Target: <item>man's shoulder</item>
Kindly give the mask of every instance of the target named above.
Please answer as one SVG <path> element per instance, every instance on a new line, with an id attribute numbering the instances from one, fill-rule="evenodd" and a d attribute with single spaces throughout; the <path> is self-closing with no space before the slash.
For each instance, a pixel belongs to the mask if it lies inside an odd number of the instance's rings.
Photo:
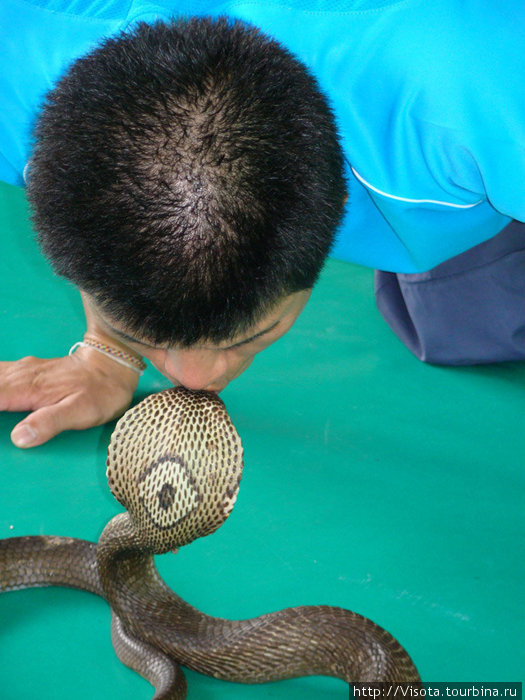
<path id="1" fill-rule="evenodd" d="M 0 43 L 2 47 L 2 55 L 0 59 L 0 179 L 18 185 L 22 184 L 22 173 L 26 163 L 30 134 L 36 112 L 44 97 L 72 61 L 86 53 L 105 37 L 119 31 L 126 21 L 129 0 L 109 0 L 103 4 L 88 0 L 81 3 L 70 0 L 3 0 L 0 4 Z"/>

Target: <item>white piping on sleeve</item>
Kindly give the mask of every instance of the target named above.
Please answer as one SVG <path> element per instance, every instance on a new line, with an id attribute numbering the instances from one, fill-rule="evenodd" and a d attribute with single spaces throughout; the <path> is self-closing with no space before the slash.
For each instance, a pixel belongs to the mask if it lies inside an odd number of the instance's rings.
<path id="1" fill-rule="evenodd" d="M 423 204 L 433 204 L 460 209 L 467 209 L 472 208 L 482 203 L 484 200 L 482 199 L 472 204 L 460 204 L 428 199 L 414 199 L 402 197 L 390 194 L 380 190 L 369 183 L 357 172 L 353 166 L 351 166 L 351 170 L 358 180 L 369 189 L 382 196 L 403 202 Z"/>
<path id="2" fill-rule="evenodd" d="M 29 160 L 28 160 L 25 165 L 23 169 L 23 173 L 22 175 L 24 183 L 27 185 L 27 181 L 30 165 L 31 161 Z"/>

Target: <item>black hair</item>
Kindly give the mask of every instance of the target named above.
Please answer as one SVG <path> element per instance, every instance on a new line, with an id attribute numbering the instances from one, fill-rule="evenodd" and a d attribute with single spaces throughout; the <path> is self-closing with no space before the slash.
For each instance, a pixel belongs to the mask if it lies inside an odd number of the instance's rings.
<path id="1" fill-rule="evenodd" d="M 253 27 L 238 21 L 193 18 L 137 25 L 134 29 L 109 39 L 87 55 L 75 61 L 46 99 L 35 128 L 35 145 L 29 171 L 28 195 L 40 244 L 56 271 L 93 296 L 100 309 L 134 335 L 152 342 L 189 346 L 200 340 L 223 341 L 248 328 L 285 295 L 312 287 L 320 273 L 342 214 L 345 191 L 342 154 L 333 115 L 313 76 L 285 48 Z"/>

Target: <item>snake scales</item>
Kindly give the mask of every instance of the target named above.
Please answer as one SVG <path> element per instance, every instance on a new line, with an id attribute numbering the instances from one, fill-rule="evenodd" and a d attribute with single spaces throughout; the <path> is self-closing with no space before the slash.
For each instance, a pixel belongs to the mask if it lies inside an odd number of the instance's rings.
<path id="1" fill-rule="evenodd" d="M 220 398 L 206 392 L 189 392 L 178 387 L 150 396 L 119 419 L 108 449 L 107 473 L 110 490 L 127 511 L 114 517 L 103 531 L 98 543 L 63 537 L 31 536 L 0 540 L 0 591 L 52 585 L 80 588 L 105 597 L 112 609 L 112 641 L 119 659 L 149 680 L 156 687 L 155 700 L 179 700 L 186 696 L 186 682 L 178 664 L 217 678 L 244 683 L 255 683 L 307 675 L 330 675 L 351 682 L 383 681 L 418 682 L 420 677 L 408 654 L 390 634 L 366 618 L 338 607 L 310 606 L 290 608 L 249 620 L 233 621 L 211 617 L 190 606 L 167 587 L 156 571 L 152 553 L 165 553 L 219 528 L 233 508 L 242 474 L 242 445 Z"/>

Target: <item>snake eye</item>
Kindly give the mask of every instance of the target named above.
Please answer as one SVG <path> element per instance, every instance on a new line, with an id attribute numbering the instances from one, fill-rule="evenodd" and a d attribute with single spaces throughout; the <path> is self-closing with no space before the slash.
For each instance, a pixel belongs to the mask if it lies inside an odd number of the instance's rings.
<path id="1" fill-rule="evenodd" d="M 158 529 L 165 530 L 173 528 L 195 511 L 202 499 L 196 484 L 182 458 L 176 455 L 164 455 L 148 466 L 138 477 L 139 497 L 144 513 L 149 521 Z"/>

